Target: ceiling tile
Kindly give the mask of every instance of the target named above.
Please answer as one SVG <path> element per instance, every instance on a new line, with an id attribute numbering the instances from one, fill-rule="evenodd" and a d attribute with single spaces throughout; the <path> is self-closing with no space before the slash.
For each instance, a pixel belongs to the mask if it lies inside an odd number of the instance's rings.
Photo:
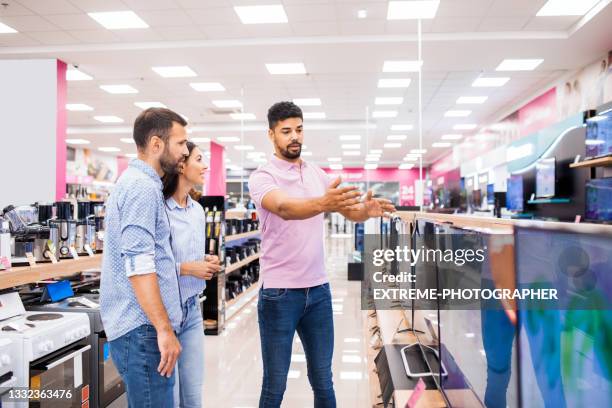
<path id="1" fill-rule="evenodd" d="M 4 16 L 32 15 L 36 14 L 31 10 L 25 7 L 18 2 L 14 1 L 8 3 L 9 5 L 5 7 L 0 5 L 0 18 Z"/>
<path id="2" fill-rule="evenodd" d="M 201 25 L 238 24 L 242 25 L 238 17 L 233 9 L 229 7 L 224 7 L 222 8 L 217 8 L 189 10 L 188 14 L 196 24 Z"/>
<path id="3" fill-rule="evenodd" d="M 34 32 L 28 33 L 29 37 L 33 38 L 39 42 L 44 45 L 65 45 L 78 43 L 79 41 L 67 33 L 63 31 L 42 31 L 38 32 Z"/>
<path id="4" fill-rule="evenodd" d="M 441 1 L 436 16 L 436 20 L 440 17 L 473 17 L 484 16 L 494 1 L 495 0 L 454 0 L 452 1 Z"/>
<path id="5" fill-rule="evenodd" d="M 234 25 L 210 25 L 200 26 L 200 29 L 205 33 L 208 38 L 213 39 L 243 38 L 248 37 L 248 32 L 245 26 L 241 24 Z"/>
<path id="6" fill-rule="evenodd" d="M 307 4 L 305 5 L 289 5 L 285 7 L 286 14 L 290 23 L 296 22 L 315 21 L 336 21 L 336 7 L 331 4 Z"/>
<path id="7" fill-rule="evenodd" d="M 544 5 L 547 0 L 514 0 L 510 1 L 506 0 L 495 0 L 494 2 L 488 10 L 487 16 L 496 17 L 530 16 L 535 16 L 538 10 Z"/>
<path id="8" fill-rule="evenodd" d="M 160 27 L 183 26 L 192 25 L 193 23 L 187 12 L 179 9 L 174 10 L 165 10 L 143 11 L 137 14 L 152 27 Z"/>
<path id="9" fill-rule="evenodd" d="M 38 16 L 8 16 L 6 17 L 2 17 L 2 22 L 9 25 L 16 30 L 20 32 L 47 31 L 51 31 L 59 29 L 58 27 L 50 23 L 43 18 Z"/>
<path id="10" fill-rule="evenodd" d="M 0 35 L 0 47 L 7 46 L 5 47 L 27 46 L 31 46 L 40 45 L 40 42 L 30 37 L 26 34 L 20 33 L 12 33 L 10 34 L 6 34 Z"/>
<path id="11" fill-rule="evenodd" d="M 521 31 L 523 28 L 532 17 L 526 16 L 520 17 L 487 17 L 483 19 L 478 28 L 479 31 L 491 32 L 508 31 Z"/>
<path id="12" fill-rule="evenodd" d="M 64 30 L 92 30 L 99 29 L 102 27 L 86 14 L 63 14 L 59 15 L 48 15 L 44 17 L 58 27 Z"/>
<path id="13" fill-rule="evenodd" d="M 181 6 L 176 2 L 171 0 L 123 0 L 124 3 L 132 10 L 136 12 L 140 15 L 140 11 L 149 10 L 165 10 L 176 9 Z"/>
<path id="14" fill-rule="evenodd" d="M 73 36 L 79 40 L 86 43 L 96 43 L 117 42 L 121 39 L 111 31 L 103 29 L 98 30 L 72 30 L 68 33 Z"/>
<path id="15" fill-rule="evenodd" d="M 158 33 L 151 29 L 146 29 L 144 30 L 117 30 L 114 34 L 123 41 L 132 42 L 160 41 L 162 38 Z"/>
<path id="16" fill-rule="evenodd" d="M 42 15 L 59 14 L 79 13 L 81 11 L 67 0 L 19 0 L 19 3 L 38 14 Z"/>
<path id="17" fill-rule="evenodd" d="M 233 4 L 228 0 L 175 0 L 175 2 L 185 9 L 196 9 L 218 7 L 229 7 Z"/>
<path id="18" fill-rule="evenodd" d="M 308 22 L 306 23 L 303 22 L 299 23 L 292 23 L 291 26 L 295 35 L 300 36 L 318 36 L 339 35 L 339 30 L 338 23 L 334 22 Z"/>
<path id="19" fill-rule="evenodd" d="M 558 17 L 534 17 L 525 25 L 524 30 L 533 30 L 537 31 L 544 30 L 567 30 L 581 18 L 578 16 L 562 16 Z"/>
<path id="20" fill-rule="evenodd" d="M 154 30 L 165 40 L 171 41 L 186 40 L 192 40 L 203 39 L 206 37 L 202 31 L 198 27 L 191 25 L 192 26 L 169 27 L 158 27 Z"/>
<path id="21" fill-rule="evenodd" d="M 470 32 L 475 31 L 481 22 L 482 18 L 478 17 L 439 17 L 434 19 L 433 23 L 432 32 Z"/>
<path id="22" fill-rule="evenodd" d="M 341 21 L 339 24 L 341 34 L 348 35 L 380 34 L 383 34 L 385 31 L 385 21 L 372 21 L 356 20 L 351 22 L 347 21 Z"/>
<path id="23" fill-rule="evenodd" d="M 117 11 L 122 11 L 129 10 L 129 7 L 125 3 L 120 0 L 72 0 L 72 3 L 83 11 L 87 13 L 94 12 Z"/>

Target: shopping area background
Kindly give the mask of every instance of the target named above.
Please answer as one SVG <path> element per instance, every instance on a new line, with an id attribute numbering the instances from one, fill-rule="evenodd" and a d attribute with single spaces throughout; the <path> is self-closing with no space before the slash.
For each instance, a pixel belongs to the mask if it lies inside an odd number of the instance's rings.
<path id="1" fill-rule="evenodd" d="M 3 305 L 0 327 L 18 327 L 17 333 L 0 332 L 0 382 L 40 389 L 59 384 L 72 391 L 75 405 L 88 399 L 93 406 L 120 405 L 124 389 L 111 360 L 97 309 L 100 254 L 104 248 L 104 203 L 136 151 L 130 136 L 133 119 L 145 107 L 166 106 L 182 114 L 189 121 L 190 138 L 206 153 L 210 168 L 200 202 L 206 210 L 207 252 L 221 255 L 226 269 L 200 297 L 206 334 L 208 406 L 252 406 L 257 397 L 261 368 L 256 362 L 259 350 L 254 304 L 259 287 L 260 225 L 246 182 L 251 171 L 271 158 L 264 120 L 266 107 L 280 100 L 293 100 L 304 109 L 305 142 L 301 156 L 348 183 L 392 200 L 404 216 L 365 225 L 350 223 L 338 214 L 327 214 L 327 243 L 337 337 L 334 371 L 339 406 L 368 406 L 394 400 L 404 406 L 419 377 L 407 375 L 408 367 L 430 373 L 425 400 L 432 406 L 611 406 L 612 378 L 610 295 L 611 244 L 607 225 L 612 219 L 612 8 L 609 1 L 584 1 L 573 15 L 542 15 L 545 0 L 512 2 L 498 0 L 442 1 L 434 14 L 420 21 L 424 41 L 418 42 L 418 22 L 391 18 L 390 2 L 282 2 L 287 22 L 245 24 L 234 7 L 242 4 L 178 1 L 56 2 L 14 0 L 0 7 L 0 103 L 5 137 L 1 155 L 0 287 Z M 561 270 L 586 271 L 583 278 L 564 282 L 583 298 L 600 302 L 600 310 L 557 310 L 517 314 L 515 322 L 502 311 L 446 310 L 361 311 L 362 235 L 372 233 L 390 236 L 395 230 L 412 237 L 416 229 L 432 243 L 437 233 L 458 234 L 477 223 L 476 243 L 486 239 L 486 229 L 511 228 L 512 270 L 507 276 L 552 282 Z M 286 406 L 307 406 L 312 402 L 300 344 L 295 344 Z M 120 30 L 106 28 L 86 13 L 116 10 L 134 11 L 148 27 Z M 422 367 L 401 360 L 411 342 L 436 346 L 441 357 L 426 353 Z M 492 268 L 486 263 L 480 270 L 460 269 L 461 273 L 488 284 Z M 33 283 L 46 279 L 67 280 L 50 285 Z M 520 220 L 548 223 L 520 227 Z M 225 365 L 228 373 L 211 379 Z M 394 331 L 413 328 L 416 335 Z"/>

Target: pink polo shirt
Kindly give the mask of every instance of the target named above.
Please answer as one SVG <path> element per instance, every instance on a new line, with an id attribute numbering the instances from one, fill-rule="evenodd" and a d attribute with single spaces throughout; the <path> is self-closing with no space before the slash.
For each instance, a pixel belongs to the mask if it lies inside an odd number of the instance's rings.
<path id="1" fill-rule="evenodd" d="M 260 260 L 261 272 L 264 288 L 305 288 L 320 285 L 328 282 L 324 259 L 324 213 L 305 220 L 285 220 L 261 207 L 262 199 L 270 191 L 279 189 L 291 197 L 298 198 L 310 198 L 323 196 L 331 181 L 329 177 L 320 167 L 302 160 L 301 165 L 291 163 L 273 156 L 269 163 L 261 166 L 251 174 L 249 181 L 250 194 L 256 205 L 260 220 L 262 254 Z"/>

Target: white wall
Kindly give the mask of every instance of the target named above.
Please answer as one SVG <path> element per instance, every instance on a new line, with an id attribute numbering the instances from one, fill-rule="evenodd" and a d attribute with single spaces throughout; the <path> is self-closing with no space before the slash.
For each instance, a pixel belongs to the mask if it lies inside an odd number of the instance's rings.
<path id="1" fill-rule="evenodd" d="M 21 205 L 30 204 L 36 201 L 54 201 L 56 186 L 56 129 L 57 107 L 57 60 L 0 60 L 0 201 L 0 209 L 9 204 Z"/>

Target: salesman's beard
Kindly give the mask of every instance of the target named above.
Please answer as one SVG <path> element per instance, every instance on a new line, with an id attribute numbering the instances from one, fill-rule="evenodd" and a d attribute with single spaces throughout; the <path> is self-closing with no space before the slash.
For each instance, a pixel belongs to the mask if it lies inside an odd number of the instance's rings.
<path id="1" fill-rule="evenodd" d="M 300 143 L 296 142 L 289 145 L 285 149 L 279 148 L 281 155 L 287 159 L 293 160 L 296 159 L 300 158 L 302 145 Z"/>

